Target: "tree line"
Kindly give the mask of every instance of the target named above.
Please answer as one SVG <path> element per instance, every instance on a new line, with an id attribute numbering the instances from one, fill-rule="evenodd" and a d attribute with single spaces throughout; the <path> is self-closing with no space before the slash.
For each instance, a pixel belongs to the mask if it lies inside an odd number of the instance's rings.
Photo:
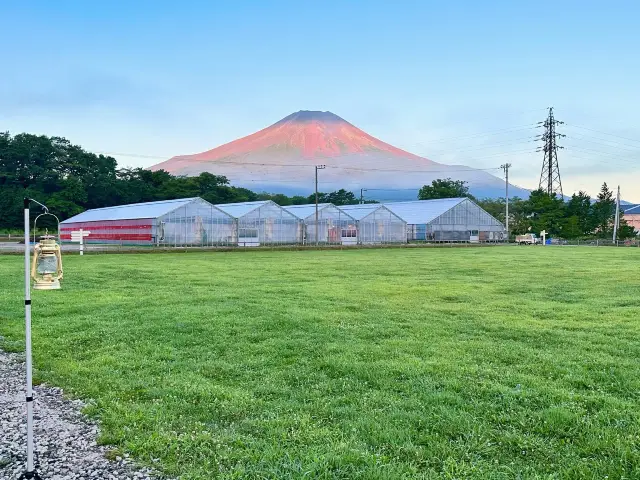
<path id="1" fill-rule="evenodd" d="M 214 204 L 263 200 L 271 200 L 283 206 L 287 205 L 315 203 L 315 195 L 290 197 L 282 194 L 258 193 L 245 188 L 231 186 L 226 177 L 209 173 L 203 173 L 194 177 L 174 176 L 163 170 L 153 172 L 142 168 L 118 168 L 116 160 L 110 156 L 91 153 L 63 138 L 23 133 L 12 136 L 7 132 L 0 134 L 0 229 L 20 229 L 23 225 L 22 203 L 24 197 L 34 198 L 43 203 L 62 220 L 89 209 L 134 203 L 192 197 L 200 197 Z M 319 202 L 341 205 L 360 203 L 353 193 L 343 189 L 333 192 L 319 194 Z"/>
<path id="2" fill-rule="evenodd" d="M 528 199 L 524 199 L 516 197 L 509 200 L 509 229 L 513 235 L 531 232 L 539 234 L 543 229 L 551 236 L 567 239 L 598 238 L 611 239 L 613 235 L 616 207 L 614 195 L 605 182 L 595 200 L 583 191 L 573 195 L 568 201 L 540 190 L 533 191 Z M 503 223 L 505 223 L 506 211 L 506 198 L 492 199 L 475 199 L 470 193 L 466 182 L 449 179 L 438 179 L 420 189 L 418 198 L 423 199 L 469 197 L 489 213 Z M 618 230 L 618 239 L 634 238 L 638 233 L 621 217 Z"/>

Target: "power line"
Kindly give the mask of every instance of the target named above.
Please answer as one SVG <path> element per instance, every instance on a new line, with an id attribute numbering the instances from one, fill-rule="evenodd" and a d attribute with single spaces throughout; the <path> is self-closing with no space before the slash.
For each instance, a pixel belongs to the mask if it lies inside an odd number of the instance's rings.
<path id="1" fill-rule="evenodd" d="M 494 136 L 498 134 L 517 131 L 527 130 L 531 129 L 537 125 L 538 124 L 534 123 L 494 131 L 482 132 L 474 134 L 452 137 L 447 137 L 433 140 L 429 141 L 418 142 L 414 145 L 429 145 L 431 144 L 470 138 L 489 136 Z"/>
<path id="2" fill-rule="evenodd" d="M 576 160 L 586 162 L 579 167 L 583 167 L 586 165 L 592 166 L 592 167 L 601 165 L 606 166 L 620 168 L 624 168 L 625 172 L 629 170 L 629 166 L 631 171 L 637 170 L 640 166 L 631 162 L 626 162 L 620 163 L 613 160 L 614 159 L 601 162 L 593 161 L 593 159 L 577 156 L 567 156 L 572 160 Z M 610 168 L 606 170 L 614 170 L 614 168 Z"/>
<path id="3" fill-rule="evenodd" d="M 620 154 L 617 153 L 607 152 L 591 149 L 587 149 L 568 144 L 567 146 L 567 150 L 575 150 L 583 152 L 590 153 L 603 156 L 612 157 L 624 162 L 636 165 L 639 163 L 634 161 L 628 160 L 623 159 L 625 158 L 620 158 Z"/>
<path id="4" fill-rule="evenodd" d="M 534 109 L 502 114 L 501 113 L 500 118 L 513 117 L 518 115 L 522 115 L 530 113 L 536 113 L 548 110 L 545 108 L 538 108 Z M 485 120 L 489 119 L 494 120 L 496 116 L 492 115 L 493 116 L 475 117 L 473 119 L 474 121 Z M 447 124 L 447 127 L 459 125 L 463 124 L 468 123 L 468 120 L 464 120 L 456 122 Z"/>
<path id="5" fill-rule="evenodd" d="M 457 173 L 462 172 L 485 171 L 498 170 L 500 167 L 482 168 L 471 168 L 455 170 L 417 170 L 395 169 L 387 169 L 365 168 L 350 167 L 332 166 L 327 165 L 326 168 L 329 169 L 336 169 L 367 172 L 373 171 L 386 172 L 394 172 L 417 173 Z"/>
<path id="6" fill-rule="evenodd" d="M 514 131 L 532 129 L 529 127 L 533 127 L 537 124 L 534 123 L 524 126 L 528 128 L 517 128 L 513 127 L 492 132 L 487 132 L 475 134 L 431 141 L 420 142 L 410 145 L 412 146 L 423 145 L 445 141 L 456 140 L 466 138 L 488 136 L 502 132 Z M 95 154 L 114 156 L 118 156 L 157 160 L 168 160 L 177 157 L 186 157 L 190 155 L 176 155 L 170 156 L 150 155 L 133 153 L 121 152 L 96 151 Z M 352 152 L 349 153 L 331 156 L 325 155 L 324 158 L 331 159 L 351 156 L 361 152 Z M 451 150 L 447 150 L 447 152 L 455 153 L 459 151 L 464 151 L 471 150 L 468 148 L 462 148 L 464 149 Z M 481 145 L 477 148 L 487 148 L 492 145 Z M 416 157 L 425 158 L 420 155 L 414 154 L 407 152 L 408 154 L 416 156 Z M 249 155 L 251 152 L 246 152 L 244 156 Z M 497 147 L 504 144 L 496 144 Z M 523 137 L 523 139 L 530 138 L 528 137 Z M 473 144 L 469 147 L 475 147 Z"/>
<path id="7" fill-rule="evenodd" d="M 571 136 L 570 138 L 575 139 L 581 143 L 583 142 L 601 147 L 604 147 L 618 150 L 623 152 L 634 153 L 640 153 L 640 146 L 634 148 L 630 148 L 613 145 L 587 140 L 582 137 Z"/>
<path id="8" fill-rule="evenodd" d="M 464 148 L 456 150 L 450 150 L 444 152 L 446 153 L 463 153 L 471 151 L 482 150 L 484 149 L 501 147 L 505 146 L 520 145 L 537 141 L 531 137 L 521 137 L 523 138 L 514 139 L 508 142 L 495 143 L 491 144 L 487 144 L 476 146 L 470 146 L 470 148 Z"/>
<path id="9" fill-rule="evenodd" d="M 614 137 L 626 140 L 640 143 L 640 140 L 608 133 L 606 132 L 600 131 L 593 129 L 572 124 L 571 126 L 575 128 L 577 128 L 598 133 L 605 135 Z"/>
<path id="10" fill-rule="evenodd" d="M 448 149 L 445 153 L 457 153 L 500 146 L 515 145 L 522 143 L 529 143 L 529 141 L 524 141 L 532 137 L 523 137 L 506 143 L 488 144 L 476 146 L 471 146 L 460 149 Z M 187 157 L 190 155 L 176 155 L 172 157 L 155 155 L 148 155 L 132 153 L 98 151 L 97 154 L 114 156 L 118 156 L 159 160 L 169 160 L 173 158 Z M 320 158 L 328 160 L 349 157 L 363 152 L 351 152 L 332 156 L 326 155 L 316 158 Z M 238 160 L 245 158 L 252 153 L 250 152 L 246 152 L 238 157 Z M 407 152 L 410 155 L 420 158 L 430 160 L 429 158 Z M 223 163 L 223 161 L 213 160 L 211 162 L 219 163 Z"/>
<path id="11" fill-rule="evenodd" d="M 626 150 L 638 151 L 640 149 L 640 145 L 633 145 L 620 142 L 590 135 L 577 135 L 573 134 L 575 135 L 571 135 L 571 138 L 576 138 L 582 141 L 587 141 L 590 143 L 595 143 L 604 146 L 615 148 L 620 148 Z M 600 140 L 609 143 L 594 142 L 592 140 Z M 584 140 L 588 138 L 590 140 Z"/>
<path id="12" fill-rule="evenodd" d="M 449 169 L 445 170 L 421 169 L 419 170 L 399 169 L 366 168 L 331 165 L 326 165 L 326 169 L 336 169 L 358 171 L 404 172 L 409 173 L 451 173 L 469 171 L 487 171 L 500 169 L 499 167 L 481 168 L 470 168 L 454 170 Z M 235 161 L 217 160 L 210 162 L 215 165 L 251 165 L 256 166 L 279 167 L 296 168 L 305 169 L 310 167 L 308 165 L 276 163 L 258 162 L 242 162 L 242 157 Z M 489 155 L 481 158 L 489 158 L 524 152 L 522 151 L 516 151 L 512 152 L 505 152 L 493 155 Z M 127 156 L 141 156 L 136 154 L 113 153 L 108 153 L 100 152 L 103 154 Z M 341 156 L 327 157 L 327 159 L 331 159 L 340 158 Z M 152 156 L 144 156 L 144 158 L 149 158 Z M 531 150 L 524 150 L 525 153 Z"/>

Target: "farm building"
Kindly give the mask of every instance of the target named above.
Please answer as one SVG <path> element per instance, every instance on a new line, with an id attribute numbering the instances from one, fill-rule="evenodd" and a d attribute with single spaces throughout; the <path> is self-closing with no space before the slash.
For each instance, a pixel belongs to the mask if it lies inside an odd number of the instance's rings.
<path id="1" fill-rule="evenodd" d="M 257 246 L 265 244 L 294 244 L 301 243 L 303 230 L 301 221 L 294 215 L 272 201 L 263 201 L 223 204 L 216 205 L 216 207 L 234 219 L 237 225 L 237 246 Z"/>
<path id="2" fill-rule="evenodd" d="M 344 213 L 353 218 L 356 222 L 356 239 L 358 244 L 392 243 L 406 243 L 407 239 L 406 230 L 406 222 L 381 204 L 361 204 L 357 205 L 347 205 L 337 207 Z"/>
<path id="3" fill-rule="evenodd" d="M 503 239 L 505 230 L 504 225 L 468 198 L 448 198 L 442 199 L 385 203 L 386 207 L 407 223 L 407 230 L 408 240 L 445 241 L 468 241 L 472 242 L 485 241 L 498 241 Z"/>
<path id="4" fill-rule="evenodd" d="M 334 205 L 329 203 L 318 204 L 317 239 L 317 243 L 330 244 L 353 244 L 357 243 L 356 220 L 342 211 Z M 293 214 L 302 222 L 303 228 L 303 235 L 302 239 L 304 244 L 312 244 L 316 243 L 316 204 L 307 204 L 305 205 L 296 205 L 283 207 L 289 212 Z"/>
<path id="5" fill-rule="evenodd" d="M 235 219 L 201 198 L 196 197 L 183 199 L 133 204 L 88 210 L 60 223 L 61 241 L 70 241 L 72 232 L 80 229 L 91 232 L 83 241 L 90 243 L 133 245 L 153 245 L 176 246 L 201 245 L 221 245 L 235 243 Z"/>
<path id="6" fill-rule="evenodd" d="M 640 205 L 622 205 L 623 213 L 623 217 L 627 224 L 634 227 L 637 232 L 640 232 Z"/>

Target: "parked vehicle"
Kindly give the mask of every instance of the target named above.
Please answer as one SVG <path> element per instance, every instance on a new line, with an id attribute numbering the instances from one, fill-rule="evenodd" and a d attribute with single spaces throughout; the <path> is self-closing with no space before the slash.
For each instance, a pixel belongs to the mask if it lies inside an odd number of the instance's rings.
<path id="1" fill-rule="evenodd" d="M 532 233 L 527 233 L 529 234 L 521 235 L 517 235 L 516 238 L 516 243 L 519 245 L 534 245 L 539 244 L 541 243 L 541 239 L 534 234 Z"/>

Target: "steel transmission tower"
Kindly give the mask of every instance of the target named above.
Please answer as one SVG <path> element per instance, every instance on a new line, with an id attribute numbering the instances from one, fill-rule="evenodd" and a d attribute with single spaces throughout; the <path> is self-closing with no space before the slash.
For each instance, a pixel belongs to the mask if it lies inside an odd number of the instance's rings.
<path id="1" fill-rule="evenodd" d="M 538 127 L 544 127 L 546 132 L 536 137 L 545 144 L 536 151 L 540 152 L 544 152 L 543 164 L 540 179 L 539 188 L 550 195 L 555 193 L 559 198 L 563 198 L 563 193 L 557 154 L 558 149 L 565 148 L 557 145 L 557 139 L 566 136 L 556 132 L 556 126 L 565 123 L 554 119 L 553 107 L 550 107 L 547 119 L 543 122 L 538 122 Z"/>

